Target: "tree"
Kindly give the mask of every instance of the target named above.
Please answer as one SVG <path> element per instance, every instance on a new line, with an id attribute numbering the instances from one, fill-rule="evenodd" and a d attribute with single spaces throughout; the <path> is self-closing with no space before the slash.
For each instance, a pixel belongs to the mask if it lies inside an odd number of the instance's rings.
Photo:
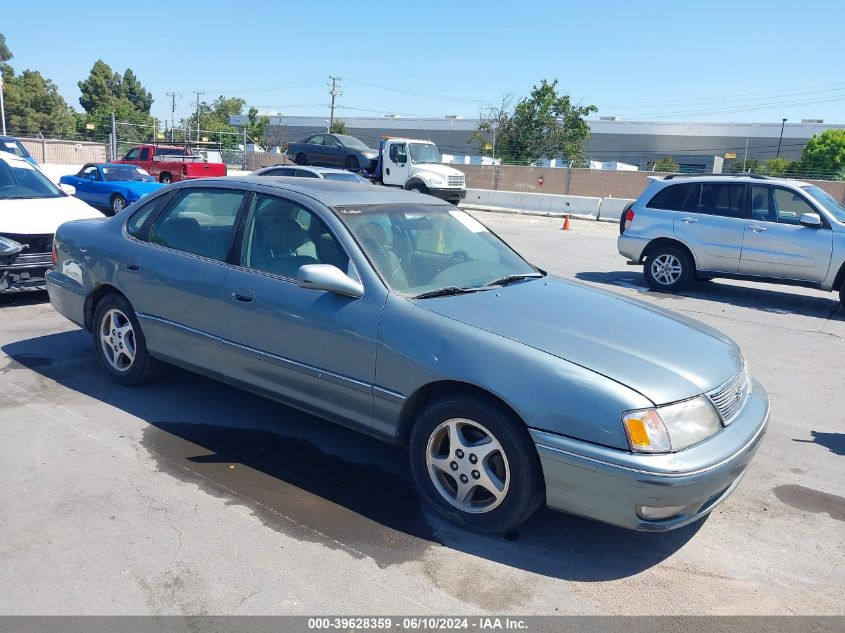
<path id="1" fill-rule="evenodd" d="M 344 135 L 348 133 L 345 123 L 341 120 L 335 120 L 332 124 L 330 128 L 330 133 L 335 134 L 340 134 Z"/>
<path id="2" fill-rule="evenodd" d="M 679 165 L 672 156 L 667 156 L 654 162 L 652 167 L 652 171 L 659 172 L 669 172 L 674 173 L 679 170 Z"/>
<path id="3" fill-rule="evenodd" d="M 248 137 L 254 141 L 260 143 L 264 144 L 264 134 L 265 130 L 270 123 L 270 119 L 266 116 L 258 116 L 258 110 L 251 106 L 248 111 L 248 118 L 247 122 L 244 126 Z"/>
<path id="4" fill-rule="evenodd" d="M 803 148 L 802 157 L 800 162 L 802 171 L 809 177 L 832 176 L 838 180 L 845 179 L 845 129 L 830 129 L 818 135 L 814 135 Z"/>
<path id="5" fill-rule="evenodd" d="M 220 96 L 210 104 L 206 102 L 201 102 L 197 111 L 182 121 L 182 126 L 188 129 L 189 138 L 197 138 L 191 135 L 191 130 L 197 131 L 197 122 L 199 119 L 199 128 L 210 140 L 221 143 L 224 148 L 235 148 L 239 142 L 237 131 L 229 122 L 231 116 L 239 115 L 246 103 L 244 99 L 233 97 L 227 98 Z M 257 118 L 257 109 L 255 114 Z"/>
<path id="6" fill-rule="evenodd" d="M 125 101 L 138 111 L 145 114 L 149 114 L 153 99 L 151 93 L 146 90 L 131 69 L 127 68 L 123 75 L 113 71 L 110 66 L 102 60 L 98 59 L 94 64 L 87 79 L 77 83 L 81 93 L 79 101 L 86 113 L 91 113 L 101 107 L 106 106 L 117 108 L 116 104 L 121 101 Z"/>
<path id="7" fill-rule="evenodd" d="M 793 165 L 794 161 L 781 157 L 765 160 L 759 173 L 774 176 L 784 176 Z"/>
<path id="8" fill-rule="evenodd" d="M 743 160 L 736 160 L 731 163 L 727 170 L 727 173 L 756 173 L 760 171 L 760 165 L 759 161 L 753 158 L 747 158 Z"/>
<path id="9" fill-rule="evenodd" d="M 13 54 L 6 44 L 5 37 L 0 33 L 0 71 L 3 80 L 4 102 L 7 128 L 15 133 L 28 134 L 46 133 L 51 134 L 64 134 L 73 131 L 73 113 L 59 93 L 55 84 L 36 71 L 26 70 L 19 75 L 15 75 L 15 71 L 7 62 L 13 58 Z"/>
<path id="10" fill-rule="evenodd" d="M 584 144 L 589 135 L 589 128 L 584 118 L 598 109 L 592 105 L 582 106 L 573 104 L 569 95 L 558 95 L 558 79 L 548 82 L 545 78 L 538 86 L 534 85 L 529 96 L 520 100 L 510 112 L 510 96 L 505 95 L 500 106 L 491 108 L 481 115 L 479 125 L 468 141 L 492 146 L 490 151 L 505 162 L 527 163 L 542 158 L 562 157 L 571 161 L 581 159 Z"/>

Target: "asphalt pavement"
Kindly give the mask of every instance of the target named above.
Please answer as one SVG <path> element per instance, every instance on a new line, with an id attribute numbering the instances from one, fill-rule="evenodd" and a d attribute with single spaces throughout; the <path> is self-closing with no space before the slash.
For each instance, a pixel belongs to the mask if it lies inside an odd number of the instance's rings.
<path id="1" fill-rule="evenodd" d="M 129 389 L 106 382 L 95 363 L 91 337 L 55 313 L 43 294 L 0 298 L 0 614 L 845 614 L 845 369 L 845 312 L 831 293 L 789 287 L 717 280 L 697 283 L 681 297 L 649 292 L 638 268 L 628 267 L 615 249 L 616 225 L 577 221 L 565 232 L 557 219 L 480 213 L 475 214 L 536 264 L 553 273 L 679 311 L 723 330 L 743 347 L 753 375 L 769 389 L 773 416 L 768 434 L 738 491 L 706 520 L 666 534 L 635 533 L 544 509 L 513 534 L 480 537 L 442 522 L 421 508 L 401 450 L 234 388 L 172 368 L 155 384 Z"/>

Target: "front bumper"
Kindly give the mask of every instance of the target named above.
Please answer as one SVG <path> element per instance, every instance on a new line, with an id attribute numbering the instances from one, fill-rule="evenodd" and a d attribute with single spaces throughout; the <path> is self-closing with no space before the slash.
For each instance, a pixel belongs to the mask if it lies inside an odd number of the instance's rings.
<path id="1" fill-rule="evenodd" d="M 675 453 L 658 455 L 636 454 L 586 443 L 543 431 L 530 430 L 540 456 L 546 484 L 547 503 L 550 508 L 587 517 L 631 529 L 646 531 L 666 531 L 692 523 L 710 512 L 729 496 L 740 482 L 765 433 L 769 417 L 769 402 L 766 390 L 754 380 L 752 393 L 739 416 L 714 436 L 694 446 Z M 643 506 L 654 508 L 681 507 L 673 516 L 660 520 L 644 520 L 637 512 Z"/>
<path id="2" fill-rule="evenodd" d="M 450 188 L 429 188 L 427 191 L 428 194 L 443 200 L 451 202 L 458 202 L 462 200 L 466 197 L 466 189 Z"/>
<path id="3" fill-rule="evenodd" d="M 8 261 L 0 262 L 0 294 L 7 294 L 31 291 L 45 291 L 45 274 L 52 265 L 51 253 L 34 253 L 32 254 L 19 254 L 13 257 Z"/>

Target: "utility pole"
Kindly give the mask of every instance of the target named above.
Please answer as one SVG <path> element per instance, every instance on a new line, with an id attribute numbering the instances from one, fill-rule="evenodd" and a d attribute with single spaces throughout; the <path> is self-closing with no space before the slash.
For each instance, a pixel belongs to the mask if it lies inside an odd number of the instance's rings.
<path id="1" fill-rule="evenodd" d="M 776 158 L 779 158 L 779 154 L 780 152 L 784 129 L 785 123 L 787 120 L 787 118 L 783 118 L 782 121 L 782 129 L 781 129 Z"/>
<path id="2" fill-rule="evenodd" d="M 205 92 L 199 91 L 193 91 L 196 96 L 196 108 L 197 130 L 197 136 L 196 140 L 198 144 L 200 141 L 200 123 L 199 114 L 200 100 L 200 96 L 205 94 Z"/>
<path id="3" fill-rule="evenodd" d="M 332 81 L 330 93 L 331 97 L 331 108 L 330 112 L 329 133 L 334 121 L 335 99 L 343 93 L 340 91 L 337 83 L 342 78 L 330 76 L 331 81 Z"/>
<path id="4" fill-rule="evenodd" d="M 176 103 L 176 95 L 175 91 L 166 93 L 166 95 L 171 97 L 171 117 L 170 140 L 172 144 L 174 141 L 175 115 Z"/>

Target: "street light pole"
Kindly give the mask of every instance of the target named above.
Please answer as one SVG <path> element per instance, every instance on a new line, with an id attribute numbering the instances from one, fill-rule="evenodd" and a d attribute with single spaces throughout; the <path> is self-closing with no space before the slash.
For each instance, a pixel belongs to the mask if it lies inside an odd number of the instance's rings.
<path id="1" fill-rule="evenodd" d="M 779 158 L 779 154 L 780 152 L 783 135 L 785 123 L 788 119 L 784 118 L 782 120 L 782 125 L 777 151 L 776 158 Z"/>

